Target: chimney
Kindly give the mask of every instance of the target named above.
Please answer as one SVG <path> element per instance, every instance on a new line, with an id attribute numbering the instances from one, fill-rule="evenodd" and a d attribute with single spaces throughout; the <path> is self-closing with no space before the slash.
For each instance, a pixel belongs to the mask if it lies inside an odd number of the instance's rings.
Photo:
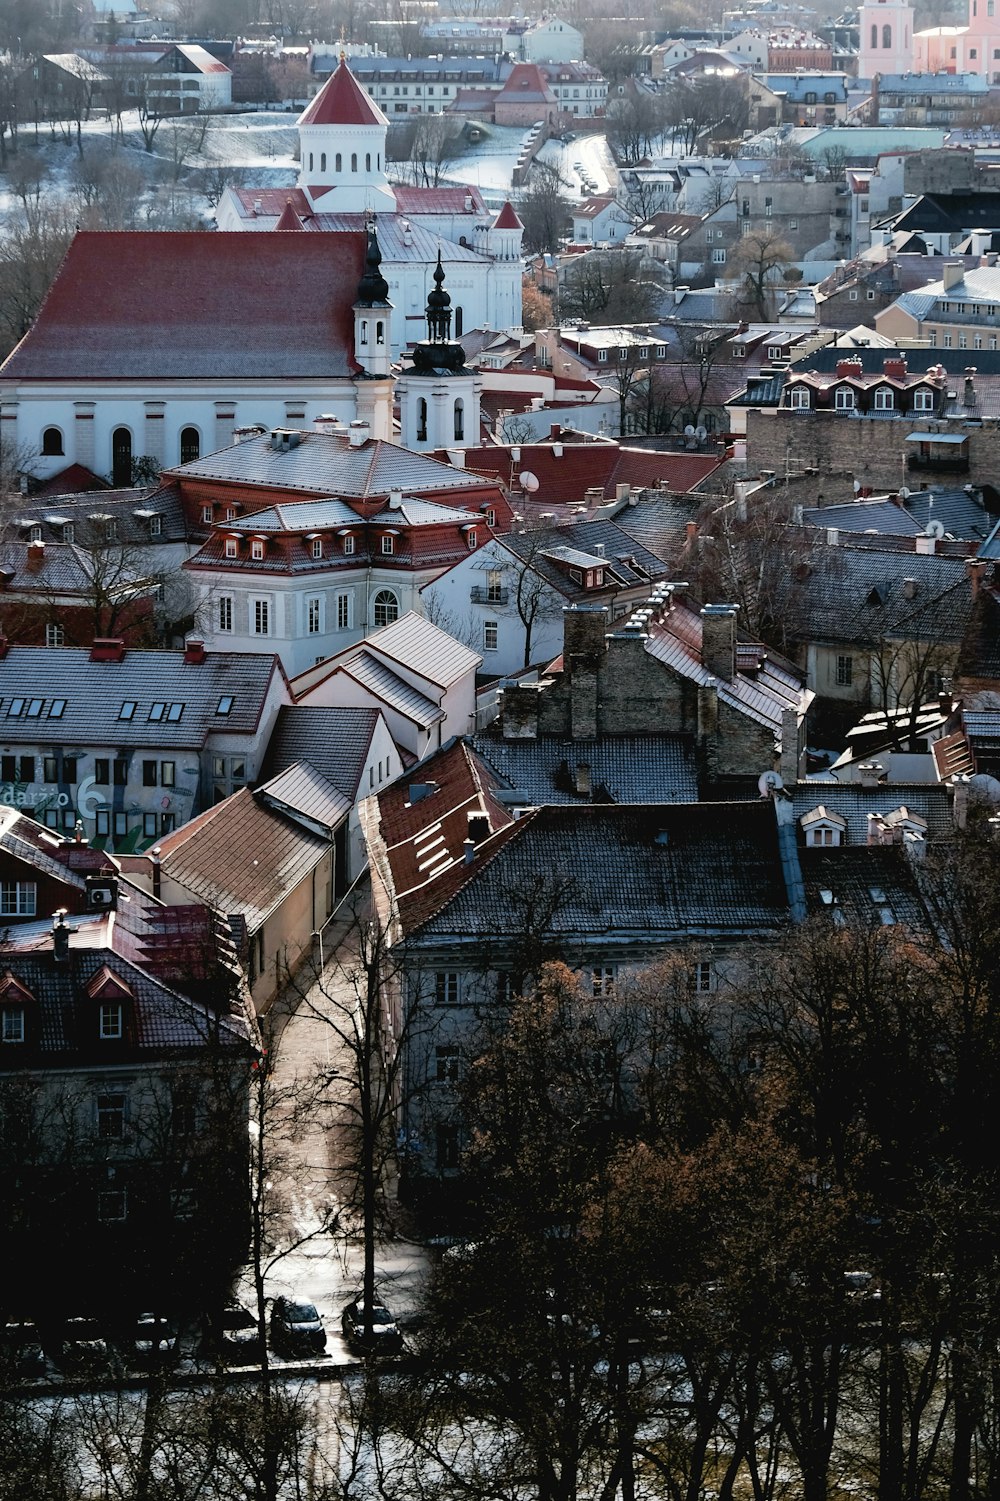
<path id="1" fill-rule="evenodd" d="M 865 371 L 861 357 L 854 356 L 842 360 L 838 360 L 836 366 L 836 378 L 861 377 Z"/>
<path id="2" fill-rule="evenodd" d="M 944 262 L 942 270 L 943 291 L 946 293 L 950 291 L 960 282 L 964 279 L 965 270 L 963 261 Z"/>
<path id="3" fill-rule="evenodd" d="M 66 909 L 58 909 L 53 915 L 55 919 L 52 930 L 54 959 L 56 963 L 67 963 L 69 958 L 69 941 L 71 930 L 65 924 Z"/>
<path id="4" fill-rule="evenodd" d="M 467 865 L 474 862 L 476 848 L 475 841 L 470 838 L 466 838 L 463 842 L 464 863 Z"/>
<path id="5" fill-rule="evenodd" d="M 563 651 L 568 666 L 571 659 L 581 659 L 593 670 L 599 665 L 607 651 L 606 633 L 609 627 L 609 616 L 606 607 L 589 605 L 565 606 L 563 613 L 564 630 Z"/>
<path id="6" fill-rule="evenodd" d="M 987 566 L 986 561 L 975 558 L 966 559 L 965 565 L 968 574 L 971 588 L 972 599 L 976 600 L 979 594 L 982 576 Z"/>
<path id="7" fill-rule="evenodd" d="M 556 443 L 552 445 L 552 453 L 554 458 L 561 458 L 563 455 L 563 443 Z"/>
<path id="8" fill-rule="evenodd" d="M 159 900 L 161 895 L 161 846 L 154 846 L 150 852 L 151 878 L 151 888 L 154 899 Z"/>
<path id="9" fill-rule="evenodd" d="M 914 578 L 908 577 L 903 579 L 903 594 L 906 599 L 911 600 L 916 597 L 918 590 L 918 581 Z"/>
<path id="10" fill-rule="evenodd" d="M 74 827 L 74 842 L 79 845 L 84 842 L 84 834 L 85 832 L 83 822 L 78 817 Z"/>
<path id="11" fill-rule="evenodd" d="M 482 810 L 469 812 L 467 816 L 467 831 L 468 839 L 477 844 L 488 837 L 491 831 L 490 816 Z"/>
<path id="12" fill-rule="evenodd" d="M 695 521 L 688 521 L 685 526 L 685 545 L 692 548 L 696 542 L 699 531 L 698 523 Z"/>
<path id="13" fill-rule="evenodd" d="M 439 790 L 439 784 L 431 781 L 424 783 L 411 783 L 408 790 L 409 802 L 411 806 L 429 797 Z"/>
<path id="14" fill-rule="evenodd" d="M 313 419 L 313 428 L 315 432 L 331 435 L 343 430 L 343 423 L 333 414 L 320 414 Z"/>
<path id="15" fill-rule="evenodd" d="M 575 777 L 575 787 L 577 794 L 589 797 L 592 793 L 592 779 L 590 762 L 577 762 Z"/>
<path id="16" fill-rule="evenodd" d="M 501 726 L 504 740 L 525 739 L 536 739 L 538 734 L 538 684 L 523 684 L 509 680 L 501 691 Z"/>
<path id="17" fill-rule="evenodd" d="M 904 379 L 908 371 L 907 361 L 905 357 L 894 356 L 883 359 L 883 374 L 891 379 L 900 380 Z"/>
<path id="18" fill-rule="evenodd" d="M 90 661 L 95 662 L 120 662 L 124 659 L 125 651 L 124 641 L 120 638 L 94 638 L 90 653 Z"/>
<path id="19" fill-rule="evenodd" d="M 402 505 L 403 496 L 401 490 L 390 490 L 388 497 L 388 508 L 392 510 L 399 510 Z"/>
<path id="20" fill-rule="evenodd" d="M 36 570 L 44 560 L 45 554 L 45 542 L 38 541 L 29 543 L 27 550 L 27 561 L 29 568 Z"/>
<path id="21" fill-rule="evenodd" d="M 358 448 L 364 445 L 368 440 L 370 433 L 369 422 L 361 420 L 355 420 L 350 423 L 349 430 L 349 443 L 352 448 Z"/>
<path id="22" fill-rule="evenodd" d="M 974 377 L 976 373 L 976 367 L 967 367 L 965 372 L 964 389 L 964 405 L 968 407 L 977 405 L 977 396 L 974 381 Z"/>
<path id="23" fill-rule="evenodd" d="M 864 762 L 857 767 L 860 784 L 866 787 L 874 787 L 878 786 L 884 770 L 880 763 L 874 762 Z"/>
<path id="24" fill-rule="evenodd" d="M 206 653 L 204 641 L 192 638 L 187 640 L 184 655 L 184 662 L 194 665 L 199 665 L 205 661 Z"/>
<path id="25" fill-rule="evenodd" d="M 736 642 L 736 626 L 737 606 L 724 604 L 706 606 L 701 609 L 702 633 L 702 662 L 705 668 L 723 681 L 731 682 L 735 674 Z"/>

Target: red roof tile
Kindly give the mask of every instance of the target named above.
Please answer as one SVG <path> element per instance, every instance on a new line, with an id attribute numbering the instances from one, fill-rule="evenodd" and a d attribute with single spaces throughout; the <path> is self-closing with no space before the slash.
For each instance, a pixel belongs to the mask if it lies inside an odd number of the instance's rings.
<path id="1" fill-rule="evenodd" d="M 358 84 L 342 56 L 337 68 L 299 118 L 298 126 L 321 125 L 380 126 L 388 123 L 383 113 Z"/>
<path id="2" fill-rule="evenodd" d="M 506 200 L 492 227 L 496 229 L 523 229 L 523 225 L 509 200 Z"/>
<path id="3" fill-rule="evenodd" d="M 417 187 L 393 183 L 392 188 L 399 212 L 404 214 L 437 213 L 458 213 L 481 214 L 487 210 L 479 189 L 475 185 L 427 187 Z M 466 201 L 471 199 L 471 207 Z"/>
<path id="4" fill-rule="evenodd" d="M 287 200 L 274 229 L 278 231 L 294 231 L 301 232 L 302 228 L 301 222 L 293 206 L 290 196 Z"/>
<path id="5" fill-rule="evenodd" d="M 715 454 L 680 453 L 620 447 L 614 443 L 571 442 L 568 434 L 563 440 L 561 457 L 556 455 L 553 444 L 521 444 L 517 472 L 529 471 L 539 480 L 539 488 L 530 495 L 530 503 L 550 511 L 553 506 L 582 503 L 586 490 L 600 486 L 606 498 L 614 497 L 616 485 L 625 484 L 639 488 L 661 485 L 672 490 L 687 491 L 695 487 L 717 468 L 722 460 Z M 465 469 L 476 473 L 492 474 L 509 483 L 512 466 L 509 445 L 466 450 Z M 520 497 L 515 501 L 519 510 L 525 509 Z"/>

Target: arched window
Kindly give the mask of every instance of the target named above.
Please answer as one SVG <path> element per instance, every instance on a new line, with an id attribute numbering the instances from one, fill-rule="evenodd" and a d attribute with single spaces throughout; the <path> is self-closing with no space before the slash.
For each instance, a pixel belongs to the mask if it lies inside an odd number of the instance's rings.
<path id="1" fill-rule="evenodd" d="M 314 161 L 313 154 L 314 153 L 310 152 L 308 162 L 309 160 L 309 167 L 310 173 L 313 169 Z"/>
<path id="2" fill-rule="evenodd" d="M 132 484 L 132 436 L 130 430 L 124 426 L 114 429 L 112 440 L 112 484 L 117 488 L 126 488 Z"/>
<path id="3" fill-rule="evenodd" d="M 878 46 L 878 29 L 877 24 L 872 24 L 871 31 L 871 46 L 874 51 Z"/>
<path id="4" fill-rule="evenodd" d="M 351 158 L 351 172 L 356 173 L 358 169 L 358 158 L 356 153 L 352 153 Z"/>
<path id="5" fill-rule="evenodd" d="M 365 168 L 366 172 L 370 173 L 371 169 L 371 154 L 366 152 L 365 163 Z"/>
<path id="6" fill-rule="evenodd" d="M 454 405 L 454 437 L 456 441 L 460 441 L 464 440 L 464 402 L 459 398 Z"/>
<path id="7" fill-rule="evenodd" d="M 391 590 L 381 590 L 376 595 L 374 601 L 374 624 L 376 628 L 385 626 L 392 623 L 398 619 L 399 611 L 398 600 Z"/>
<path id="8" fill-rule="evenodd" d="M 49 427 L 44 430 L 42 442 L 42 456 L 64 456 L 63 436 L 61 430 L 57 427 Z"/>
<path id="9" fill-rule="evenodd" d="M 185 464 L 197 460 L 200 456 L 200 435 L 198 429 L 192 426 L 188 426 L 181 429 L 180 440 L 180 463 Z"/>
<path id="10" fill-rule="evenodd" d="M 381 319 L 376 322 L 376 345 L 384 345 L 385 340 L 384 327 L 384 323 Z"/>
<path id="11" fill-rule="evenodd" d="M 338 152 L 335 156 L 335 172 L 339 175 L 342 171 L 342 155 Z"/>
<path id="12" fill-rule="evenodd" d="M 461 306 L 454 307 L 454 332 L 456 338 L 461 336 L 463 332 L 464 320 L 464 312 Z"/>
<path id="13" fill-rule="evenodd" d="M 368 344 L 368 320 L 364 318 L 361 322 L 360 337 L 360 344 L 364 346 Z"/>
<path id="14" fill-rule="evenodd" d="M 417 422 L 416 441 L 421 442 L 427 442 L 427 402 L 425 398 L 419 398 L 417 402 Z"/>
<path id="15" fill-rule="evenodd" d="M 320 168 L 321 172 L 325 172 L 327 166 L 326 157 L 326 153 L 322 152 L 320 158 Z"/>
<path id="16" fill-rule="evenodd" d="M 884 49 L 890 49 L 892 44 L 891 33 L 891 25 L 885 24 L 882 31 L 882 44 Z"/>
<path id="17" fill-rule="evenodd" d="M 381 157 L 380 153 L 377 153 L 377 169 L 380 173 L 381 169 Z"/>

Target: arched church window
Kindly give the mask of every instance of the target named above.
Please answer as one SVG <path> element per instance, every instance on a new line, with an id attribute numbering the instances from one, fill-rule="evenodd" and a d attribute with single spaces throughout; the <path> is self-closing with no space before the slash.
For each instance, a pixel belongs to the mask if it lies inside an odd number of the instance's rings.
<path id="1" fill-rule="evenodd" d="M 180 432 L 180 462 L 183 464 L 195 461 L 200 457 L 200 436 L 198 428 L 193 426 L 186 426 Z"/>
<path id="2" fill-rule="evenodd" d="M 376 345 L 384 345 L 385 340 L 384 323 L 381 319 L 376 322 Z"/>
<path id="3" fill-rule="evenodd" d="M 358 158 L 356 153 L 352 153 L 351 158 L 351 172 L 356 173 L 358 169 Z"/>
<path id="4" fill-rule="evenodd" d="M 114 429 L 112 437 L 112 483 L 115 488 L 125 488 L 133 484 L 132 471 L 132 436 L 130 430 L 124 426 Z"/>
<path id="5" fill-rule="evenodd" d="M 309 160 L 309 167 L 310 173 L 313 169 L 314 161 L 313 154 L 314 153 L 310 152 L 308 162 Z"/>
<path id="6" fill-rule="evenodd" d="M 877 24 L 873 24 L 871 28 L 871 45 L 872 49 L 877 49 L 878 43 L 878 29 Z"/>
<path id="7" fill-rule="evenodd" d="M 371 154 L 366 152 L 365 163 L 365 168 L 366 172 L 371 172 Z"/>
<path id="8" fill-rule="evenodd" d="M 321 153 L 320 160 L 320 170 L 325 173 L 326 169 L 326 152 Z"/>
<path id="9" fill-rule="evenodd" d="M 335 172 L 339 175 L 342 171 L 342 155 L 338 152 L 335 156 Z"/>
<path id="10" fill-rule="evenodd" d="M 454 307 L 454 332 L 456 338 L 461 336 L 463 332 L 464 320 L 463 308 L 459 306 Z"/>
<path id="11" fill-rule="evenodd" d="M 464 441 L 464 402 L 459 398 L 454 405 L 454 437 L 456 441 Z"/>
<path id="12" fill-rule="evenodd" d="M 363 346 L 368 344 L 368 319 L 361 320 L 360 338 L 360 342 Z"/>
<path id="13" fill-rule="evenodd" d="M 389 625 L 398 619 L 399 611 L 398 600 L 391 590 L 381 590 L 376 595 L 374 601 L 374 623 L 377 628 Z"/>
<path id="14" fill-rule="evenodd" d="M 417 402 L 417 422 L 416 441 L 421 442 L 427 442 L 427 402 L 425 398 L 419 398 Z"/>
<path id="15" fill-rule="evenodd" d="M 64 456 L 63 437 L 61 430 L 57 427 L 49 427 L 44 430 L 41 451 L 43 456 Z"/>
<path id="16" fill-rule="evenodd" d="M 887 49 L 891 48 L 892 43 L 891 36 L 891 26 L 887 24 L 883 26 L 882 36 L 883 48 Z"/>

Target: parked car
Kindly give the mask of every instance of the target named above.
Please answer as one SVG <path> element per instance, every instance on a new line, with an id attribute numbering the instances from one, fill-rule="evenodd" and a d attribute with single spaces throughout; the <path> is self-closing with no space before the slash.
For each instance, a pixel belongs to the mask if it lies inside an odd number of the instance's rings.
<path id="1" fill-rule="evenodd" d="M 0 1335 L 0 1360 L 5 1368 L 14 1375 L 29 1377 L 45 1374 L 46 1362 L 39 1331 L 32 1320 L 6 1322 Z"/>
<path id="2" fill-rule="evenodd" d="M 402 1339 L 398 1325 L 389 1310 L 383 1304 L 373 1304 L 371 1311 L 371 1333 L 366 1333 L 363 1301 L 359 1298 L 354 1300 L 345 1307 L 342 1316 L 342 1327 L 345 1339 L 349 1345 L 366 1353 L 397 1353 L 402 1347 Z"/>
<path id="3" fill-rule="evenodd" d="M 279 1297 L 274 1300 L 270 1316 L 271 1342 L 277 1351 L 291 1355 L 316 1353 L 323 1354 L 326 1349 L 326 1332 L 318 1311 L 313 1304 L 290 1297 Z"/>
<path id="4" fill-rule="evenodd" d="M 262 1358 L 264 1352 L 257 1320 L 246 1308 L 236 1302 L 226 1306 L 216 1314 L 206 1318 L 203 1329 L 202 1346 L 203 1353 L 228 1364 L 244 1364 L 255 1363 Z"/>
<path id="5" fill-rule="evenodd" d="M 98 1319 L 88 1316 L 72 1316 L 64 1320 L 60 1329 L 55 1352 L 56 1363 L 67 1372 L 92 1372 L 110 1370 L 112 1363 L 111 1352 L 104 1328 Z"/>
<path id="6" fill-rule="evenodd" d="M 174 1320 L 160 1313 L 147 1312 L 138 1314 L 131 1332 L 129 1356 L 137 1363 L 144 1366 L 162 1365 L 177 1359 L 179 1352 L 178 1328 Z"/>

